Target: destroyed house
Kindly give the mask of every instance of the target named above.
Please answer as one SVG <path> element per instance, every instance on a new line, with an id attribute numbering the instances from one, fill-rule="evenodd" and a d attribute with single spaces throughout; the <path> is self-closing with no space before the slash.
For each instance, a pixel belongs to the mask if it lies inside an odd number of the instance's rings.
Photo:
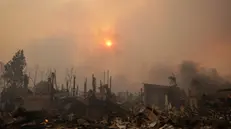
<path id="1" fill-rule="evenodd" d="M 160 108 L 164 107 L 165 101 L 165 96 L 167 93 L 167 91 L 168 87 L 166 86 L 157 85 L 153 84 L 144 84 L 144 103 L 146 106 L 150 106 L 154 105 L 160 107 Z"/>
<path id="2" fill-rule="evenodd" d="M 162 85 L 150 84 L 145 83 L 144 86 L 144 104 L 147 106 L 156 106 L 160 108 L 165 108 L 166 104 L 167 103 L 171 103 L 171 105 L 178 108 L 185 103 L 184 100 L 184 99 L 186 96 L 185 92 L 178 87 L 174 86 L 166 86 Z"/>

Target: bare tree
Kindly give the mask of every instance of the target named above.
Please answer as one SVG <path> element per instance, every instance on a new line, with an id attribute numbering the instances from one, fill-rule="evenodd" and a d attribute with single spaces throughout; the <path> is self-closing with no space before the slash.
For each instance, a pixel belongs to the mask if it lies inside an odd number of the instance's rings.
<path id="1" fill-rule="evenodd" d="M 47 76 L 45 78 L 51 77 L 50 76 L 52 72 L 51 68 L 48 68 L 45 74 Z"/>
<path id="2" fill-rule="evenodd" d="M 68 88 L 72 87 L 71 84 L 72 86 L 72 82 L 76 73 L 75 69 L 74 68 L 73 66 L 72 68 L 68 69 L 67 70 L 66 76 L 65 80 L 67 81 L 69 85 Z M 70 90 L 69 88 L 68 90 Z"/>

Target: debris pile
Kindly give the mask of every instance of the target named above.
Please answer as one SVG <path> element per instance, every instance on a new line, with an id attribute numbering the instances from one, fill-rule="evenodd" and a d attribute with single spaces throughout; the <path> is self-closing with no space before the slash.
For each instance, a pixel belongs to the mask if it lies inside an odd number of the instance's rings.
<path id="1" fill-rule="evenodd" d="M 95 120 L 85 117 L 80 117 L 74 113 L 66 112 L 69 114 L 62 114 L 61 112 L 57 113 L 50 113 L 44 110 L 42 111 L 27 111 L 23 108 L 19 108 L 15 111 L 11 113 L 7 114 L 3 114 L 1 121 L 1 128 L 8 129 L 14 128 L 29 129 L 36 128 L 34 129 L 61 128 L 77 128 L 96 129 L 94 128 L 103 129 L 107 128 L 114 129 L 164 129 L 187 128 L 226 128 L 231 126 L 229 120 L 231 119 L 226 115 L 222 115 L 221 112 L 213 112 L 208 116 L 200 116 L 199 113 L 193 113 L 189 110 L 180 111 L 173 108 L 169 110 L 164 110 L 160 111 L 154 108 L 142 106 L 138 112 L 130 112 L 127 117 L 120 117 L 120 114 L 116 114 L 112 112 L 106 116 L 100 119 Z M 4 119 L 7 116 L 12 119 Z"/>

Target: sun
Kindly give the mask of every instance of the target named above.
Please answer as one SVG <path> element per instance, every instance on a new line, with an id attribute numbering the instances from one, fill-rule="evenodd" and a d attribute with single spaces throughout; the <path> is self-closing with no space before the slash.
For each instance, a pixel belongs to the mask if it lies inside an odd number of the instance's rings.
<path id="1" fill-rule="evenodd" d="M 105 44 L 107 47 L 111 47 L 113 43 L 112 42 L 112 41 L 107 39 L 106 41 L 105 39 Z"/>

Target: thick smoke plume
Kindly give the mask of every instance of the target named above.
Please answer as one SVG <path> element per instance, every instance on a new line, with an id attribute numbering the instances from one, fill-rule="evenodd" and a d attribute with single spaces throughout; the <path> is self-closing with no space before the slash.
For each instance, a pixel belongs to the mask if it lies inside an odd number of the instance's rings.
<path id="1" fill-rule="evenodd" d="M 231 88 L 231 83 L 229 82 L 230 78 L 220 75 L 216 68 L 206 68 L 201 65 L 198 63 L 191 61 L 183 61 L 181 64 L 173 66 L 164 64 L 151 67 L 146 78 L 149 78 L 146 81 L 151 83 L 165 85 L 170 85 L 169 82 L 168 77 L 172 75 L 173 74 L 175 74 L 177 81 L 178 86 L 182 88 L 186 91 L 193 88 L 197 90 L 202 92 L 206 92 L 209 91 L 214 92 L 219 89 L 226 88 Z"/>
<path id="2" fill-rule="evenodd" d="M 185 61 L 180 65 L 179 66 L 179 75 L 178 75 L 180 80 L 179 81 L 181 87 L 187 90 L 188 89 L 195 88 L 203 92 L 207 92 L 209 91 L 213 92 L 216 90 L 224 88 L 231 88 L 230 86 L 231 86 L 227 79 L 219 75 L 219 74 L 215 68 L 205 68 L 194 62 L 190 61 Z"/>

